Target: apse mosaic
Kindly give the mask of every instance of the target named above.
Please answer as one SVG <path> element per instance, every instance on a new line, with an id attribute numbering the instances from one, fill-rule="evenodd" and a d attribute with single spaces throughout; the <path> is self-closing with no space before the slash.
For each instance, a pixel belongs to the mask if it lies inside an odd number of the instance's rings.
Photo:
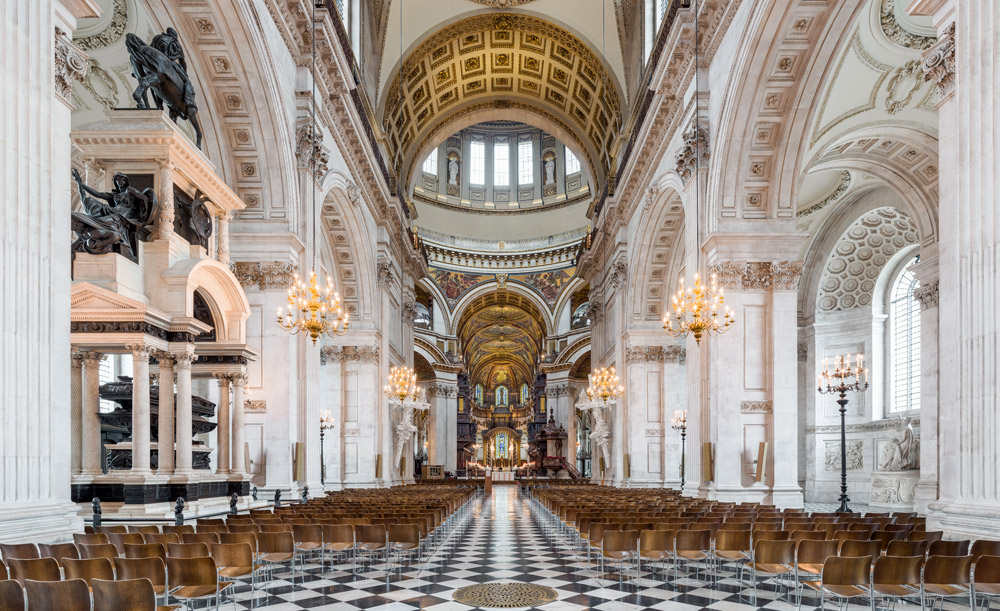
<path id="1" fill-rule="evenodd" d="M 481 284 L 496 280 L 496 274 L 479 274 L 440 269 L 431 267 L 429 272 L 430 278 L 438 285 L 451 307 L 469 290 Z M 576 267 L 569 267 L 563 269 L 527 274 L 513 274 L 508 277 L 508 282 L 517 282 L 527 286 L 539 293 L 550 307 L 555 305 L 560 291 L 575 275 Z"/>

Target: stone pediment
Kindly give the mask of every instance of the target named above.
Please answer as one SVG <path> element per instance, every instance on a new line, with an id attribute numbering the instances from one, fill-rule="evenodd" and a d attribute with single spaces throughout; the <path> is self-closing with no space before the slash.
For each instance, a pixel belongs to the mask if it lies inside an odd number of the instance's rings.
<path id="1" fill-rule="evenodd" d="M 93 284 L 85 282 L 81 282 L 73 285 L 71 292 L 71 321 L 157 321 L 166 322 L 167 317 L 143 303 L 118 294 Z"/>

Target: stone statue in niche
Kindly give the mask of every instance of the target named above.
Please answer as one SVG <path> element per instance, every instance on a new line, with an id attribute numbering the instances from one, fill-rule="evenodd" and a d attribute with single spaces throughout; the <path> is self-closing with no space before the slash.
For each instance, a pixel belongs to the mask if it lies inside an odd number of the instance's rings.
<path id="1" fill-rule="evenodd" d="M 554 157 L 549 157 L 544 163 L 545 180 L 545 184 L 555 184 L 555 164 Z"/>
<path id="2" fill-rule="evenodd" d="M 884 447 L 878 465 L 880 471 L 906 471 L 919 469 L 919 443 L 913 435 L 912 419 L 908 418 L 901 418 L 897 428 L 902 434 L 902 438 L 892 438 Z"/>
<path id="3" fill-rule="evenodd" d="M 168 28 L 166 32 L 156 35 L 148 45 L 139 37 L 131 33 L 126 34 L 126 47 L 129 53 L 134 75 L 139 85 L 133 93 L 133 98 L 141 110 L 151 108 L 147 94 L 152 89 L 154 106 L 161 110 L 166 106 L 171 119 L 175 122 L 180 118 L 188 120 L 194 129 L 196 136 L 196 145 L 200 150 L 202 143 L 202 129 L 197 114 L 194 88 L 188 75 L 185 57 L 177 32 L 172 28 Z"/>
<path id="4" fill-rule="evenodd" d="M 100 192 L 84 184 L 78 171 L 74 169 L 71 174 L 77 184 L 84 212 L 72 212 L 72 229 L 78 236 L 72 246 L 72 251 L 98 255 L 116 252 L 138 262 L 138 242 L 149 240 L 150 232 L 147 226 L 152 223 L 157 204 L 155 193 L 151 187 L 140 191 L 130 185 L 128 176 L 120 172 L 113 176 L 113 188 L 111 192 Z"/>
<path id="5" fill-rule="evenodd" d="M 458 162 L 454 157 L 450 157 L 448 161 L 448 183 L 453 185 L 457 185 L 458 183 L 459 166 Z"/>

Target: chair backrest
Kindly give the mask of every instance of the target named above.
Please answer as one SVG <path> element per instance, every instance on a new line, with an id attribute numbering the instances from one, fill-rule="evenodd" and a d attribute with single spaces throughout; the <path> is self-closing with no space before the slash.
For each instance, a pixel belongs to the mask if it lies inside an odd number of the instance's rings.
<path id="1" fill-rule="evenodd" d="M 110 543 L 106 534 L 102 533 L 85 534 L 81 533 L 74 533 L 73 535 L 74 543 L 78 545 L 86 544 L 87 545 L 106 544 Z"/>
<path id="2" fill-rule="evenodd" d="M 219 533 L 219 543 L 225 544 L 244 543 L 250 545 L 256 555 L 258 551 L 257 535 L 253 533 Z"/>
<path id="3" fill-rule="evenodd" d="M 223 524 L 204 524 L 206 525 L 199 524 L 197 528 L 196 532 L 201 533 L 225 533 L 230 532 L 229 528 Z"/>
<path id="4" fill-rule="evenodd" d="M 25 611 L 25 598 L 24 591 L 21 586 L 17 581 L 9 580 L 0 581 L 0 611 Z"/>
<path id="5" fill-rule="evenodd" d="M 873 558 L 878 557 L 881 553 L 881 542 L 870 540 L 847 540 L 842 543 L 839 555 L 845 557 L 855 557 L 870 556 Z"/>
<path id="6" fill-rule="evenodd" d="M 322 524 L 324 542 L 328 544 L 333 543 L 341 543 L 351 545 L 354 543 L 354 528 L 349 524 Z"/>
<path id="7" fill-rule="evenodd" d="M 635 552 L 637 548 L 638 533 L 635 531 L 613 530 L 605 530 L 602 536 L 602 554 L 606 555 L 618 552 Z"/>
<path id="8" fill-rule="evenodd" d="M 244 543 L 221 544 L 217 543 L 211 545 L 210 554 L 218 566 L 246 568 L 244 567 L 253 567 L 254 563 L 254 551 L 250 544 Z"/>
<path id="9" fill-rule="evenodd" d="M 226 520 L 222 518 L 198 518 L 196 523 L 200 530 L 201 526 L 213 525 L 224 525 L 226 522 Z M 229 519 L 236 519 L 235 515 L 234 517 Z"/>
<path id="10" fill-rule="evenodd" d="M 93 592 L 94 611 L 156 611 L 157 607 L 153 584 L 147 579 L 141 579 L 111 580 L 95 579 L 90 582 Z"/>
<path id="11" fill-rule="evenodd" d="M 9 580 L 8 570 L 6 564 L 0 559 L 0 581 Z"/>
<path id="12" fill-rule="evenodd" d="M 749 552 L 752 550 L 751 539 L 751 532 L 748 528 L 744 530 L 719 530 L 716 536 L 715 547 L 716 551 L 738 551 Z"/>
<path id="13" fill-rule="evenodd" d="M 830 557 L 838 555 L 839 542 L 831 540 L 804 539 L 797 542 L 796 557 L 796 562 L 800 564 L 822 564 Z"/>
<path id="14" fill-rule="evenodd" d="M 81 559 L 92 558 L 107 558 L 112 561 L 119 556 L 117 548 L 112 544 L 107 543 L 103 544 L 78 544 Z"/>
<path id="15" fill-rule="evenodd" d="M 823 540 L 827 539 L 827 535 L 825 531 L 819 530 L 792 530 L 790 538 L 795 541 L 812 540 Z"/>
<path id="16" fill-rule="evenodd" d="M 790 533 L 785 530 L 766 531 L 754 530 L 752 533 L 752 544 L 755 545 L 758 541 L 767 540 L 771 540 L 782 541 L 790 539 Z"/>
<path id="17" fill-rule="evenodd" d="M 167 573 L 169 577 L 169 587 L 182 586 L 214 586 L 218 585 L 217 566 L 212 558 L 206 555 L 202 557 L 186 558 L 167 558 Z"/>
<path id="18" fill-rule="evenodd" d="M 257 535 L 257 545 L 258 553 L 262 554 L 269 553 L 294 553 L 294 539 L 291 532 L 287 531 L 283 532 L 262 532 Z M 384 536 L 382 541 L 384 544 Z"/>
<path id="19" fill-rule="evenodd" d="M 934 531 L 916 530 L 910 532 L 907 539 L 911 541 L 925 541 L 932 542 L 942 540 L 943 536 L 943 531 Z"/>
<path id="20" fill-rule="evenodd" d="M 255 524 L 232 524 L 228 526 L 228 530 L 231 533 L 256 533 L 260 532 L 260 528 Z"/>
<path id="21" fill-rule="evenodd" d="M 153 525 L 148 525 L 146 526 L 128 526 L 126 530 L 130 533 L 149 534 L 160 534 L 160 530 L 159 526 Z"/>
<path id="22" fill-rule="evenodd" d="M 124 554 L 124 544 L 141 544 L 145 542 L 144 536 L 142 534 L 134 533 L 109 533 L 109 541 L 115 546 L 120 556 Z M 149 535 L 152 537 L 155 535 Z"/>
<path id="23" fill-rule="evenodd" d="M 959 540 L 951 541 L 939 540 L 931 542 L 928 551 L 928 556 L 966 556 L 969 552 L 970 540 Z"/>
<path id="24" fill-rule="evenodd" d="M 973 542 L 969 554 L 977 559 L 982 556 L 1000 556 L 1000 541 L 983 539 Z"/>
<path id="25" fill-rule="evenodd" d="M 833 538 L 838 541 L 843 542 L 851 540 L 857 541 L 868 540 L 871 538 L 867 531 L 853 531 L 839 530 L 834 533 Z"/>
<path id="26" fill-rule="evenodd" d="M 970 583 L 970 570 L 975 559 L 972 555 L 952 556 L 931 555 L 927 559 L 924 569 L 923 580 L 925 584 L 965 585 Z"/>
<path id="27" fill-rule="evenodd" d="M 0 551 L 4 560 L 21 559 L 27 559 L 40 558 L 39 552 L 37 546 L 31 542 L 24 544 L 0 544 Z"/>
<path id="28" fill-rule="evenodd" d="M 157 557 L 163 559 L 167 558 L 165 546 L 161 543 L 146 543 L 142 544 L 126 544 L 124 557 L 129 558 L 134 558 Z"/>
<path id="29" fill-rule="evenodd" d="M 175 533 L 162 533 L 158 534 L 154 534 L 146 535 L 145 540 L 146 543 L 160 543 L 166 546 L 170 544 L 174 544 L 181 543 L 181 536 Z"/>
<path id="30" fill-rule="evenodd" d="M 321 525 L 309 524 L 294 524 L 292 527 L 293 537 L 296 543 L 309 543 L 322 544 L 323 540 L 323 530 Z"/>
<path id="31" fill-rule="evenodd" d="M 711 548 L 711 533 L 707 530 L 678 530 L 676 534 L 675 543 L 675 551 L 703 551 L 708 552 Z"/>
<path id="32" fill-rule="evenodd" d="M 111 526 L 103 526 L 95 528 L 95 532 L 107 534 L 123 534 L 128 532 L 127 527 L 123 525 L 113 525 Z"/>
<path id="33" fill-rule="evenodd" d="M 57 581 L 61 580 L 61 575 L 58 563 L 52 558 L 15 559 L 11 559 L 7 562 L 11 577 L 23 585 L 26 580 L 41 581 Z"/>
<path id="34" fill-rule="evenodd" d="M 106 558 L 93 558 L 89 559 L 66 559 L 64 566 L 65 579 L 82 579 L 90 585 L 93 579 L 114 579 L 114 572 L 112 564 L 110 560 Z"/>
<path id="35" fill-rule="evenodd" d="M 389 543 L 410 543 L 419 545 L 420 541 L 420 536 L 419 527 L 415 524 L 395 524 L 389 526 L 387 533 Z"/>
<path id="36" fill-rule="evenodd" d="M 146 558 L 119 558 L 114 561 L 117 579 L 137 579 L 144 578 L 150 580 L 154 586 L 164 586 L 166 583 L 165 563 L 163 559 L 158 557 L 150 557 Z"/>
<path id="37" fill-rule="evenodd" d="M 258 524 L 260 532 L 292 532 L 293 528 L 293 524 L 283 523 L 268 523 Z"/>
<path id="38" fill-rule="evenodd" d="M 891 541 L 886 549 L 885 554 L 889 556 L 926 556 L 927 549 L 930 544 L 926 541 L 905 541 L 898 540 Z"/>
<path id="39" fill-rule="evenodd" d="M 783 521 L 779 519 L 780 520 L 759 520 L 754 522 L 753 529 L 755 531 L 759 531 L 763 532 L 768 531 L 781 531 L 783 528 Z"/>
<path id="40" fill-rule="evenodd" d="M 791 540 L 765 540 L 758 540 L 754 547 L 754 562 L 766 564 L 779 564 L 792 565 L 795 561 L 795 556 L 796 542 Z"/>
<path id="41" fill-rule="evenodd" d="M 171 543 L 167 545 L 166 554 L 167 559 L 174 558 L 191 558 L 204 557 L 209 555 L 209 546 L 205 543 Z"/>
<path id="42" fill-rule="evenodd" d="M 182 543 L 204 543 L 210 545 L 219 543 L 219 533 L 211 532 L 205 532 L 201 533 L 184 533 L 181 535 L 182 539 Z"/>
<path id="43" fill-rule="evenodd" d="M 28 579 L 25 583 L 28 605 L 29 610 L 40 609 L 66 611 L 91 611 L 90 591 L 85 581 L 77 579 L 62 581 L 37 581 Z"/>
<path id="44" fill-rule="evenodd" d="M 59 544 L 40 544 L 39 549 L 40 557 L 47 557 L 54 558 L 61 567 L 64 559 L 79 559 L 79 551 L 75 543 L 61 543 Z"/>
<path id="45" fill-rule="evenodd" d="M 914 530 L 915 525 L 910 523 L 895 523 L 891 524 L 886 524 L 882 526 L 882 530 L 889 531 L 902 531 L 908 535 Z"/>
<path id="46" fill-rule="evenodd" d="M 876 559 L 872 571 L 872 583 L 890 585 L 919 585 L 921 578 L 921 571 L 924 560 L 924 555 L 915 555 L 913 556 L 883 556 Z"/>
<path id="47" fill-rule="evenodd" d="M 668 552 L 673 550 L 673 542 L 675 535 L 673 529 L 663 530 L 658 529 L 656 530 L 644 530 L 639 533 L 639 551 L 649 551 Z M 735 533 L 741 531 L 731 531 Z"/>
<path id="48" fill-rule="evenodd" d="M 183 525 L 167 525 L 163 526 L 162 531 L 165 534 L 177 534 L 183 538 L 183 534 L 190 534 L 196 532 L 194 525 L 188 524 Z"/>
<path id="49" fill-rule="evenodd" d="M 876 531 L 871 534 L 871 540 L 876 540 L 880 541 L 882 551 L 885 551 L 891 541 L 904 540 L 906 533 L 903 531 L 881 531 Z"/>
<path id="50" fill-rule="evenodd" d="M 359 525 L 355 525 L 355 534 L 356 540 L 359 544 L 363 543 L 367 543 L 371 544 L 376 543 L 385 543 L 387 535 L 385 525 L 378 524 L 374 525 Z"/>
<path id="51" fill-rule="evenodd" d="M 840 585 L 867 586 L 870 582 L 870 573 L 873 556 L 832 556 L 824 563 L 821 580 L 823 585 Z"/>
<path id="52" fill-rule="evenodd" d="M 1000 584 L 1000 555 L 987 555 L 978 557 L 975 561 L 975 570 L 973 576 L 975 583 L 980 584 Z"/>

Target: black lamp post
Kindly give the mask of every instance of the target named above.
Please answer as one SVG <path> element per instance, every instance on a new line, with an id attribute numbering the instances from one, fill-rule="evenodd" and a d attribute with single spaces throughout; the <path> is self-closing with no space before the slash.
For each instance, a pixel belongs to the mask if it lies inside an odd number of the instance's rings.
<path id="1" fill-rule="evenodd" d="M 671 428 L 680 432 L 682 444 L 681 459 L 681 490 L 682 494 L 686 481 L 686 416 L 687 410 L 675 410 Z"/>
<path id="2" fill-rule="evenodd" d="M 839 513 L 853 513 L 848 506 L 849 498 L 847 490 L 846 431 L 846 407 L 848 403 L 847 392 L 863 392 L 868 388 L 867 373 L 863 366 L 863 355 L 858 353 L 853 367 L 849 355 L 835 357 L 836 366 L 832 372 L 829 368 L 828 361 L 824 358 L 823 365 L 823 371 L 819 374 L 817 382 L 819 394 L 835 394 L 839 397 L 836 402 L 839 406 L 841 425 L 841 489 Z"/>
<path id="3" fill-rule="evenodd" d="M 321 462 L 321 484 L 325 485 L 325 475 L 326 471 L 325 458 L 325 442 L 324 444 L 326 430 L 332 429 L 334 425 L 331 413 L 327 410 L 323 410 L 320 415 L 320 440 Z"/>

